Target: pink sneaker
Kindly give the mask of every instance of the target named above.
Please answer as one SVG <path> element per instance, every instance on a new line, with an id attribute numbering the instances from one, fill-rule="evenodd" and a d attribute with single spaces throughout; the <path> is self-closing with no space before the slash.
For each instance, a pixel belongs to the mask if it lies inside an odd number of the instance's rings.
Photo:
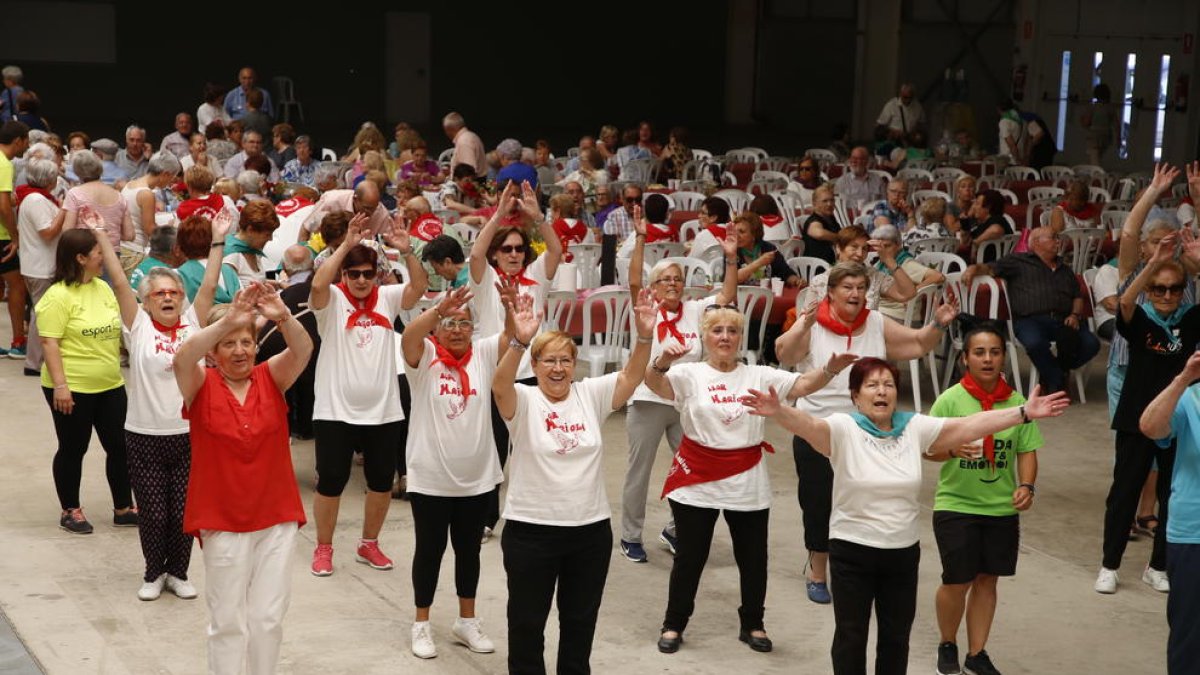
<path id="1" fill-rule="evenodd" d="M 318 544 L 314 550 L 311 568 L 311 573 L 315 576 L 323 577 L 332 575 L 333 571 L 332 559 L 333 553 L 333 549 L 332 545 L 324 544 Z"/>
<path id="2" fill-rule="evenodd" d="M 364 563 L 375 569 L 382 570 L 391 570 L 393 567 L 393 562 L 379 548 L 377 541 L 360 541 L 357 550 L 357 554 L 356 558 L 358 562 Z"/>

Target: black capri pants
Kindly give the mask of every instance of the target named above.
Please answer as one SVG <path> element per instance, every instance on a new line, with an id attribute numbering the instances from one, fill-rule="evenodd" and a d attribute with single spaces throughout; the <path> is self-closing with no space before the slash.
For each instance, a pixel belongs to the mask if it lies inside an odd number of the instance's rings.
<path id="1" fill-rule="evenodd" d="M 359 425 L 327 420 L 314 420 L 313 427 L 315 441 L 316 469 L 318 473 L 317 492 L 322 496 L 339 497 L 349 479 L 354 451 L 361 451 L 364 459 L 364 473 L 369 490 L 373 492 L 390 492 L 396 467 L 395 440 L 402 422 L 398 421 L 375 425 Z"/>

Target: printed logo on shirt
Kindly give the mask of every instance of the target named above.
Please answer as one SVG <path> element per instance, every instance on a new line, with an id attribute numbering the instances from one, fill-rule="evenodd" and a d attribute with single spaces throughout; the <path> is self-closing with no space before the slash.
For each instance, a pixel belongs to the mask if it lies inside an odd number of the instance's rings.
<path id="1" fill-rule="evenodd" d="M 179 331 L 174 340 L 168 335 L 158 332 L 154 334 L 154 348 L 153 352 L 155 355 L 166 354 L 173 357 L 165 360 L 165 371 L 172 371 L 173 358 L 177 350 L 187 336 L 187 332 Z"/>
<path id="2" fill-rule="evenodd" d="M 85 328 L 81 330 L 81 337 L 88 337 L 105 341 L 120 339 L 120 327 L 119 318 L 107 325 Z"/>
<path id="3" fill-rule="evenodd" d="M 466 405 L 466 400 L 463 396 L 460 383 L 453 373 L 446 372 L 439 373 L 438 396 L 452 398 L 448 403 L 449 411 L 446 416 L 448 420 L 453 420 L 465 413 Z M 470 390 L 469 395 L 474 396 L 478 395 L 477 391 L 473 386 Z"/>
<path id="4" fill-rule="evenodd" d="M 1172 328 L 1172 334 L 1175 340 L 1170 340 L 1164 341 L 1156 338 L 1155 334 L 1149 333 L 1146 334 L 1145 347 L 1148 351 L 1161 355 L 1171 355 L 1179 353 L 1182 349 L 1182 342 L 1180 338 L 1180 328 Z"/>
<path id="5" fill-rule="evenodd" d="M 556 412 L 551 411 L 545 418 L 546 430 L 559 448 L 554 452 L 563 455 L 579 446 L 579 438 L 586 430 L 586 424 L 561 420 Z"/>
<path id="6" fill-rule="evenodd" d="M 721 407 L 721 423 L 728 426 L 745 416 L 747 409 L 743 403 L 745 397 L 729 392 L 725 383 L 718 383 L 707 387 L 712 403 Z"/>
<path id="7" fill-rule="evenodd" d="M 959 459 L 958 468 L 965 470 L 972 470 L 984 472 L 979 477 L 979 481 L 985 483 L 994 483 L 1000 479 L 1000 473 L 1010 467 L 1009 453 L 1012 449 L 1013 444 L 1011 440 L 994 438 L 994 452 L 995 466 L 991 466 L 986 458 L 972 459 Z"/>

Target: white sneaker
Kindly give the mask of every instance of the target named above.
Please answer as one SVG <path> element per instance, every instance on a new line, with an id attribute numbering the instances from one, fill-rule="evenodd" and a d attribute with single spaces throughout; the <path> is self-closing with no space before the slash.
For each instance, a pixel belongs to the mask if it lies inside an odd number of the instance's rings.
<path id="1" fill-rule="evenodd" d="M 1102 566 L 1094 585 L 1094 590 L 1099 593 L 1106 594 L 1111 594 L 1116 593 L 1118 582 L 1118 575 L 1116 570 L 1111 570 Z"/>
<path id="2" fill-rule="evenodd" d="M 455 637 L 473 652 L 480 653 L 491 653 L 495 651 L 494 643 L 483 633 L 479 618 L 468 618 L 458 617 L 453 625 L 452 632 Z"/>
<path id="3" fill-rule="evenodd" d="M 192 599 L 196 598 L 198 594 L 194 586 L 188 581 L 177 578 L 172 575 L 166 575 L 166 588 L 176 595 L 179 599 Z"/>
<path id="4" fill-rule="evenodd" d="M 1150 586 L 1155 590 L 1162 593 L 1168 593 L 1170 590 L 1169 580 L 1166 571 L 1161 570 L 1157 570 L 1147 566 L 1142 576 L 1142 581 Z"/>
<path id="5" fill-rule="evenodd" d="M 143 601 L 152 601 L 159 598 L 166 582 L 167 574 L 162 574 L 156 580 L 148 582 L 144 582 L 137 594 L 139 599 Z"/>
<path id="6" fill-rule="evenodd" d="M 492 538 L 493 534 L 493 528 L 485 526 L 482 531 L 481 544 L 485 544 Z"/>
<path id="7" fill-rule="evenodd" d="M 429 659 L 437 656 L 436 647 L 433 640 L 431 627 L 429 621 L 413 622 L 411 633 L 411 650 L 414 655 L 423 659 Z"/>

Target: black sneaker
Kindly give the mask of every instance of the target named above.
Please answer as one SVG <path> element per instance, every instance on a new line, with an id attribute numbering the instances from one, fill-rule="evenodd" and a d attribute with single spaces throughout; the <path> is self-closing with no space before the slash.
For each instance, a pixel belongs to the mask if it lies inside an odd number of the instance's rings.
<path id="1" fill-rule="evenodd" d="M 89 534 L 93 533 L 93 527 L 87 520 L 83 513 L 81 508 L 65 510 L 60 519 L 60 527 L 68 532 L 76 534 Z"/>
<path id="2" fill-rule="evenodd" d="M 937 652 L 937 671 L 938 675 L 958 675 L 962 672 L 959 665 L 959 659 L 957 645 L 953 642 L 946 641 L 939 644 Z"/>
<path id="3" fill-rule="evenodd" d="M 986 650 L 981 650 L 978 654 L 972 655 L 968 654 L 964 662 L 963 672 L 969 675 L 1001 675 L 991 662 Z"/>
<path id="4" fill-rule="evenodd" d="M 131 508 L 123 513 L 118 513 L 114 511 L 113 520 L 113 526 L 118 527 L 137 527 L 139 523 L 138 513 L 136 508 Z"/>

